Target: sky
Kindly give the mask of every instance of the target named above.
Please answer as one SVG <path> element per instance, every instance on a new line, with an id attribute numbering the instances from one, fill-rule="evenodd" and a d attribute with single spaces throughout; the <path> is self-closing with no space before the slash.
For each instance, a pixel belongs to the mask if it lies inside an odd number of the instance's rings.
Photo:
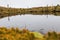
<path id="1" fill-rule="evenodd" d="M 10 7 L 21 8 L 28 8 L 35 7 L 44 6 L 48 5 L 49 6 L 60 4 L 60 0 L 0 0 L 0 6 L 5 6 L 6 7 L 8 3 Z"/>

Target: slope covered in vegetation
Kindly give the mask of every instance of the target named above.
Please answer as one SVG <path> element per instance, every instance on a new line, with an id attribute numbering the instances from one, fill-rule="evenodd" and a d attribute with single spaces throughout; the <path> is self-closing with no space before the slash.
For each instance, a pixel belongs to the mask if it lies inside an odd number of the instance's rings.
<path id="1" fill-rule="evenodd" d="M 26 8 L 17 8 L 5 7 L 1 7 L 0 5 L 0 18 L 8 16 L 16 15 L 27 14 L 48 14 L 44 12 L 51 12 L 49 13 L 54 12 L 60 12 L 60 5 L 56 5 L 58 6 L 50 6 L 42 7 L 38 7 Z"/>
<path id="2" fill-rule="evenodd" d="M 8 28 L 8 29 L 4 27 L 0 27 L 0 40 L 43 40 L 43 35 L 39 33 L 39 35 L 38 32 L 32 32 L 26 29 L 21 30 L 17 28 Z M 36 36 L 38 35 L 39 37 Z"/>
<path id="3" fill-rule="evenodd" d="M 12 28 L 0 27 L 0 40 L 60 40 L 60 33 L 56 33 L 55 31 L 51 32 L 46 33 L 48 34 L 42 35 L 41 33 L 37 32 L 32 32 L 26 29 L 24 29 Z"/>

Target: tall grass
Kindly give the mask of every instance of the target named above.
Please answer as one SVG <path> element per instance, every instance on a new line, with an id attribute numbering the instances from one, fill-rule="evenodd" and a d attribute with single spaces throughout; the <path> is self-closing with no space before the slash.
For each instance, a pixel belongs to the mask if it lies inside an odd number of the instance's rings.
<path id="1" fill-rule="evenodd" d="M 21 31 L 20 29 L 17 28 L 6 28 L 6 27 L 0 27 L 0 40 L 60 40 L 60 33 L 55 32 L 54 30 L 53 32 L 49 32 L 47 33 L 41 37 L 41 34 L 38 33 L 37 32 L 32 32 L 26 29 L 22 29 Z M 38 36 L 38 37 L 35 37 L 35 34 L 36 34 L 36 36 Z M 39 36 L 40 35 L 40 36 Z"/>

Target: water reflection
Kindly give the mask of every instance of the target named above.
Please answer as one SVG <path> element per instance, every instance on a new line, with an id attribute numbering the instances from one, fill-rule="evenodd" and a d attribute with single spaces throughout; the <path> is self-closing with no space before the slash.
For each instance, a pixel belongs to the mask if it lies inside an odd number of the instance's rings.
<path id="1" fill-rule="evenodd" d="M 11 16 L 20 15 L 20 16 L 23 15 L 28 14 L 37 15 L 51 15 L 60 16 L 60 12 L 36 12 L 38 13 L 33 12 L 35 13 L 19 13 L 15 14 L 7 13 L 3 15 L 4 14 L 0 14 L 0 18 L 2 18 Z M 47 16 L 47 17 L 48 17 L 49 16 Z"/>
<path id="2" fill-rule="evenodd" d="M 60 12 L 57 12 L 53 14 L 56 16 L 60 16 Z"/>
<path id="3" fill-rule="evenodd" d="M 9 28 L 10 27 L 15 27 L 24 28 L 28 29 L 32 31 L 33 29 L 33 31 L 37 31 L 43 33 L 47 32 L 48 31 L 53 30 L 59 32 L 60 32 L 60 26 L 59 28 L 60 24 L 60 13 L 49 13 L 48 15 L 48 11 L 47 13 L 44 13 L 44 15 L 40 13 L 41 14 L 35 14 L 31 15 L 33 14 L 27 14 L 21 15 L 11 16 L 10 18 L 10 16 L 2 18 L 1 20 L 0 18 L 0 26 L 5 26 Z"/>
<path id="4" fill-rule="evenodd" d="M 60 24 L 60 16 L 48 15 L 35 15 L 28 14 L 24 15 L 20 15 L 22 16 L 18 15 L 9 17 L 7 17 L 0 19 L 0 26 L 13 27 L 25 28 L 31 30 L 37 31 L 41 31 L 43 34 L 43 30 L 45 32 L 52 30 L 60 32 L 60 26 L 59 28 Z"/>
<path id="5" fill-rule="evenodd" d="M 8 16 L 8 21 L 10 21 L 10 18 Z"/>

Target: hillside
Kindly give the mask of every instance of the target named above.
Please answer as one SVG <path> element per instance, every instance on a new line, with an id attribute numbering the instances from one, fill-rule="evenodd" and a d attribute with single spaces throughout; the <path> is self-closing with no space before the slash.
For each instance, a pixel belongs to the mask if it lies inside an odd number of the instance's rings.
<path id="1" fill-rule="evenodd" d="M 26 8 L 14 8 L 8 7 L 10 8 L 5 7 L 1 7 L 0 5 L 0 18 L 8 16 L 16 15 L 27 14 L 42 14 L 46 12 L 60 12 L 60 6 L 58 5 L 56 6 L 52 6 L 42 7 L 38 7 Z"/>
<path id="2" fill-rule="evenodd" d="M 32 32 L 27 29 L 22 29 L 16 28 L 12 28 L 0 27 L 0 40 L 60 40 L 60 33 L 58 33 L 54 31 L 51 32 L 51 31 L 47 33 L 44 35 L 38 32 Z"/>

